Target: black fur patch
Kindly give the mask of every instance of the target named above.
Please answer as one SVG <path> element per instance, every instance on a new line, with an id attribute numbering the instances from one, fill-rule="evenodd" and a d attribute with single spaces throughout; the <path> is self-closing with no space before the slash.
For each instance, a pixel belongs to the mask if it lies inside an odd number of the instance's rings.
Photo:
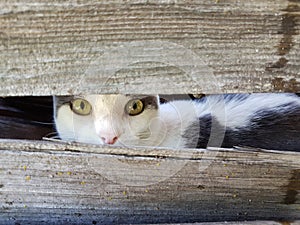
<path id="1" fill-rule="evenodd" d="M 259 112 L 251 121 L 251 125 L 234 131 L 229 129 L 226 133 L 227 141 L 223 143 L 225 147 L 230 147 L 234 145 L 257 147 L 260 148 L 276 150 L 281 150 L 300 151 L 300 106 L 293 108 L 289 108 L 288 110 L 279 112 L 274 110 L 268 110 Z"/>
<path id="2" fill-rule="evenodd" d="M 148 109 L 158 109 L 158 104 L 159 104 L 156 97 L 152 96 L 148 96 L 140 99 L 143 103 L 145 108 Z"/>
<path id="3" fill-rule="evenodd" d="M 56 107 L 58 108 L 63 105 L 65 104 L 69 104 L 74 98 L 74 96 L 54 96 L 53 98 L 55 99 Z"/>
<path id="4" fill-rule="evenodd" d="M 61 106 L 66 104 L 70 104 L 70 103 L 74 98 L 74 96 L 53 96 L 53 107 L 55 110 L 55 115 L 56 115 L 58 110 Z"/>
<path id="5" fill-rule="evenodd" d="M 206 148 L 210 137 L 211 131 L 212 118 L 210 114 L 208 114 L 197 121 L 193 122 L 187 129 L 183 134 L 182 137 L 185 141 L 186 144 L 185 147 L 190 148 Z"/>
<path id="6" fill-rule="evenodd" d="M 222 144 L 224 139 L 225 131 L 225 127 L 221 125 L 218 121 L 209 114 L 208 114 L 203 117 L 199 118 L 199 120 L 191 124 L 185 132 L 182 137 L 185 139 L 185 143 L 186 143 L 185 147 L 190 148 L 205 148 L 209 146 L 212 147 L 221 147 Z"/>
<path id="7" fill-rule="evenodd" d="M 300 151 L 300 106 L 293 102 L 271 110 L 263 110 L 256 113 L 250 121 L 249 126 L 239 128 L 235 130 L 225 128 L 215 119 L 210 115 L 206 115 L 198 119 L 200 120 L 190 125 L 182 137 L 185 139 L 186 147 L 201 148 L 205 148 L 209 146 L 214 147 L 224 147 L 229 148 L 235 146 L 245 146 L 268 149 L 275 150 L 279 150 Z M 248 96 L 241 96 L 241 102 Z M 224 98 L 228 100 L 228 96 Z"/>

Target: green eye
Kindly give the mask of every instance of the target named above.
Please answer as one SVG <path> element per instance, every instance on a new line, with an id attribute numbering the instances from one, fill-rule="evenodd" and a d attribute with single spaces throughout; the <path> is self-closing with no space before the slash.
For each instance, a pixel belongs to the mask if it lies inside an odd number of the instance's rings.
<path id="1" fill-rule="evenodd" d="M 73 99 L 75 100 L 71 101 L 71 105 L 70 106 L 72 111 L 77 114 L 79 115 L 86 116 L 84 115 L 88 115 L 90 114 L 92 110 L 92 106 L 91 105 L 88 101 L 84 99 L 79 98 L 77 99 Z"/>
<path id="2" fill-rule="evenodd" d="M 130 100 L 127 104 L 126 103 L 125 110 L 128 115 L 133 116 L 137 115 L 143 112 L 144 108 L 144 105 L 142 101 L 138 99 L 132 99 L 134 100 Z"/>

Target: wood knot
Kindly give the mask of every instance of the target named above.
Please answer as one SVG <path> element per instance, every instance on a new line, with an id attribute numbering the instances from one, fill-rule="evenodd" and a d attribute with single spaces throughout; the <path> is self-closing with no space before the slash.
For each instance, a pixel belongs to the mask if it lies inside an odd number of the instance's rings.
<path id="1" fill-rule="evenodd" d="M 294 78 L 288 80 L 284 80 L 286 79 L 279 77 L 277 77 L 272 80 L 272 84 L 274 88 L 275 91 L 292 92 L 299 92 L 300 90 L 300 83 Z"/>

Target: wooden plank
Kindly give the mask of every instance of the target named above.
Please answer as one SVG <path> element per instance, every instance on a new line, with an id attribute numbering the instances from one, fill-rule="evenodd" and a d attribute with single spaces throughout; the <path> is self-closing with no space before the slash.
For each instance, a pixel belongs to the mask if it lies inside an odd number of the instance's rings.
<path id="1" fill-rule="evenodd" d="M 68 224 L 165 223 L 187 223 L 211 221 L 215 222 L 252 220 L 293 221 L 300 220 L 300 201 L 299 197 L 300 185 L 300 153 L 292 152 L 267 151 L 243 148 L 237 149 L 212 149 L 208 150 L 198 149 L 173 150 L 169 149 L 113 148 L 68 143 L 36 142 L 24 141 L 0 140 L 0 205 L 1 209 L 0 224 L 64 224 Z"/>
<path id="2" fill-rule="evenodd" d="M 299 225 L 300 223 L 300 221 L 292 221 L 294 222 L 286 221 L 279 221 L 281 222 L 275 221 L 243 221 L 241 222 L 213 222 L 201 223 L 197 223 L 197 225 L 263 225 Z M 185 224 L 180 224 L 181 225 L 195 225 L 195 223 L 183 223 Z M 170 225 L 176 225 L 176 224 L 167 224 Z M 167 225 L 165 224 L 159 224 L 162 225 Z M 180 225 L 178 224 L 177 225 Z"/>
<path id="3" fill-rule="evenodd" d="M 0 0 L 0 76 L 1 84 L 0 95 L 41 95 L 91 93 L 159 93 L 163 94 L 188 93 L 262 92 L 300 92 L 300 2 L 293 0 L 254 0 L 250 1 L 238 0 L 200 0 L 137 0 L 131 1 L 109 0 L 96 1 L 50 0 L 46 2 L 41 0 Z"/>

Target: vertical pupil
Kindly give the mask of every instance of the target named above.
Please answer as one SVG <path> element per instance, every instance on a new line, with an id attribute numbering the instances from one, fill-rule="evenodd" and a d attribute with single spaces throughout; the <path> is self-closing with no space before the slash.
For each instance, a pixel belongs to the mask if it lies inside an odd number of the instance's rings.
<path id="1" fill-rule="evenodd" d="M 133 105 L 133 109 L 136 110 L 137 109 L 137 105 L 136 101 Z"/>
<path id="2" fill-rule="evenodd" d="M 83 110 L 85 106 L 84 102 L 82 100 L 80 103 L 80 108 Z"/>

